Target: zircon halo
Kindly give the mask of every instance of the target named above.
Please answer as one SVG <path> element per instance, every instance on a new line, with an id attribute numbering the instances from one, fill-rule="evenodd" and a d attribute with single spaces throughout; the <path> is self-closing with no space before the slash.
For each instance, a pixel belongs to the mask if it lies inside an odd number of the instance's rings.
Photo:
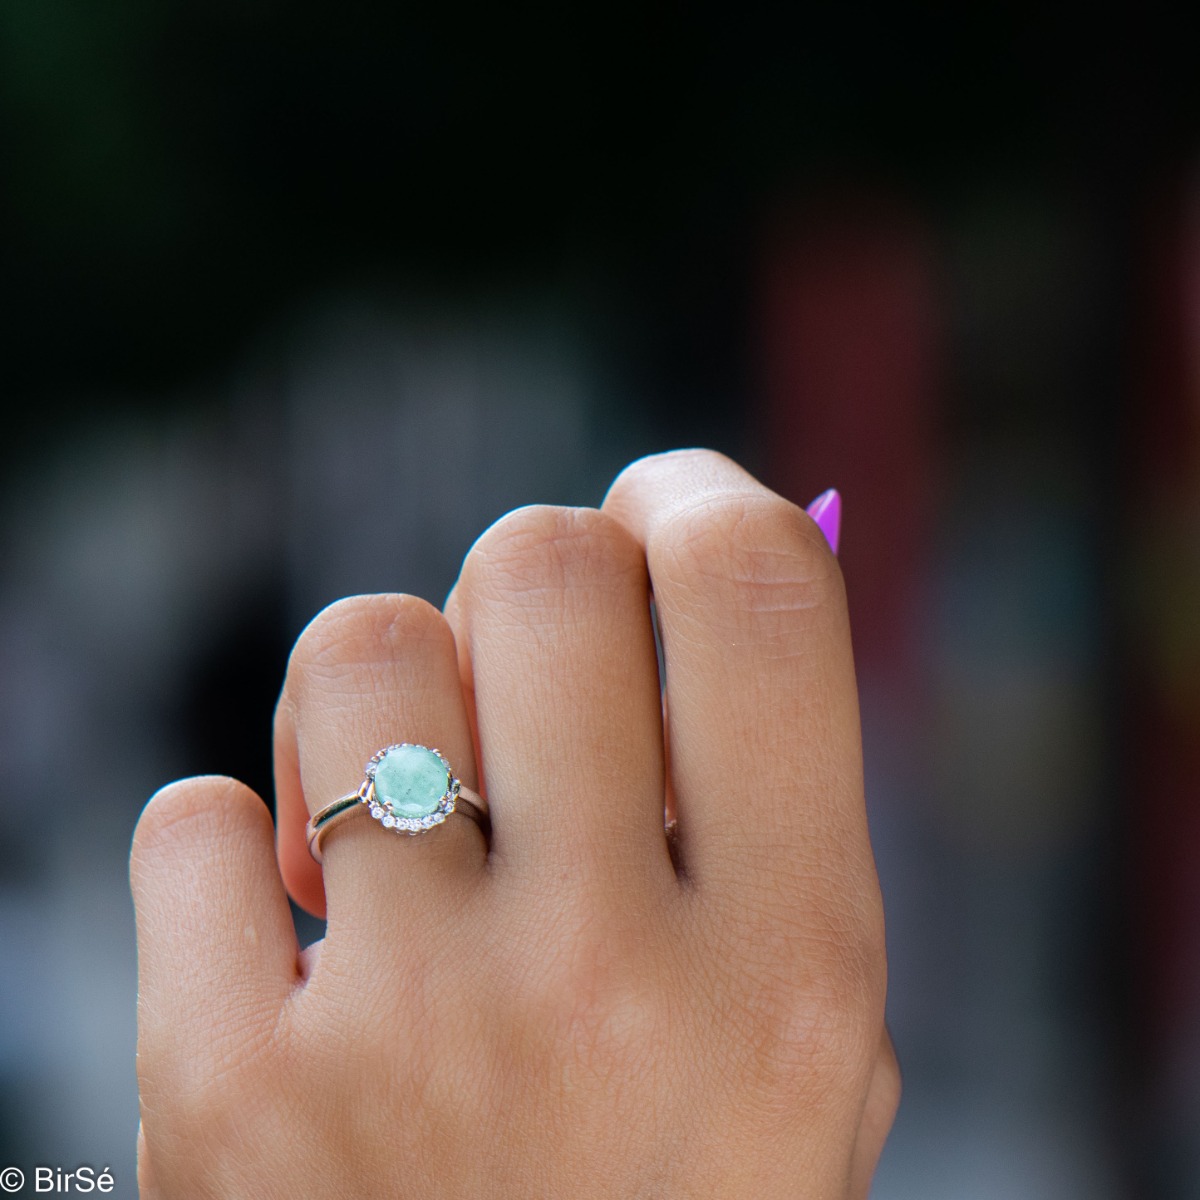
<path id="1" fill-rule="evenodd" d="M 385 827 L 400 833 L 417 834 L 443 822 L 454 810 L 460 786 L 444 756 L 437 750 L 410 743 L 402 743 L 384 747 L 367 762 L 365 773 L 367 784 L 363 797 L 371 815 Z"/>

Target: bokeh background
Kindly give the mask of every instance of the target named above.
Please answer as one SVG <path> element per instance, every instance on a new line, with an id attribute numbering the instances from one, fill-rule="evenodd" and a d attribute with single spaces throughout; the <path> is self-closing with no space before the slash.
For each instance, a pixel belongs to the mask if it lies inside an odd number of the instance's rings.
<path id="1" fill-rule="evenodd" d="M 843 544 L 863 698 L 870 816 L 886 894 L 892 964 L 890 1017 L 907 1091 L 873 1194 L 882 1200 L 1200 1197 L 1200 124 L 1191 41 L 1138 8 L 1102 19 L 971 6 L 952 14 L 863 7 L 424 7 L 290 1 L 6 0 L 0 10 L 0 976 L 0 1163 L 111 1166 L 121 1195 L 133 1195 L 135 954 L 125 864 L 136 814 L 156 786 L 183 773 L 230 772 L 271 798 L 270 719 L 289 645 L 312 613 L 347 592 L 404 589 L 440 602 L 477 532 L 520 502 L 595 503 L 623 463 L 652 450 L 699 443 L 724 449 L 798 503 L 836 485 L 845 497 Z"/>

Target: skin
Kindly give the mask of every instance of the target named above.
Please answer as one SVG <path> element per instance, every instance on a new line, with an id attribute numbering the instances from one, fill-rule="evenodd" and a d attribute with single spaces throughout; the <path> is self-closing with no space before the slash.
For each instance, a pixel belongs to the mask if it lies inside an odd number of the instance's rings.
<path id="1" fill-rule="evenodd" d="M 205 777 L 173 783 L 150 800 L 135 834 L 131 870 L 139 940 L 140 1186 L 145 1197 L 818 1198 L 865 1197 L 900 1095 L 898 1070 L 883 1023 L 886 968 L 881 903 L 865 819 L 857 700 L 842 573 L 815 523 L 726 458 L 703 450 L 643 458 L 618 476 L 600 510 L 535 507 L 509 513 L 475 543 L 443 613 L 411 595 L 355 596 L 314 618 L 292 651 L 275 725 L 278 840 L 262 800 L 232 779 Z M 395 836 L 357 814 L 327 836 L 323 875 L 303 843 L 306 816 L 359 783 L 367 756 L 402 739 L 440 747 L 465 783 L 489 797 L 492 841 L 459 816 L 422 837 Z M 298 952 L 286 894 L 329 921 L 323 943 Z M 665 696 L 661 696 L 649 602 L 652 583 L 666 661 Z M 679 817 L 675 860 L 663 831 L 664 801 Z"/>

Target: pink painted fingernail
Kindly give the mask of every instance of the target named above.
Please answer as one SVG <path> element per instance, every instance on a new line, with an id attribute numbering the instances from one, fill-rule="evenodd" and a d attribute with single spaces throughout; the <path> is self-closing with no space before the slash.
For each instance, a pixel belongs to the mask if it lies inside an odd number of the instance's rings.
<path id="1" fill-rule="evenodd" d="M 841 517 L 841 498 L 836 489 L 828 489 L 815 499 L 806 510 L 822 530 L 831 548 L 836 555 L 838 551 Z"/>

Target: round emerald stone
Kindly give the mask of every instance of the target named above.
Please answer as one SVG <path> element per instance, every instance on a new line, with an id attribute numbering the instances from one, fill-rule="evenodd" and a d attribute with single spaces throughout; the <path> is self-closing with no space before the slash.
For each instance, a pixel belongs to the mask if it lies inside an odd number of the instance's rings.
<path id="1" fill-rule="evenodd" d="M 427 748 L 411 745 L 390 748 L 376 766 L 374 781 L 376 798 L 387 807 L 394 817 L 421 818 L 436 811 L 449 786 L 449 772 L 439 757 Z"/>

